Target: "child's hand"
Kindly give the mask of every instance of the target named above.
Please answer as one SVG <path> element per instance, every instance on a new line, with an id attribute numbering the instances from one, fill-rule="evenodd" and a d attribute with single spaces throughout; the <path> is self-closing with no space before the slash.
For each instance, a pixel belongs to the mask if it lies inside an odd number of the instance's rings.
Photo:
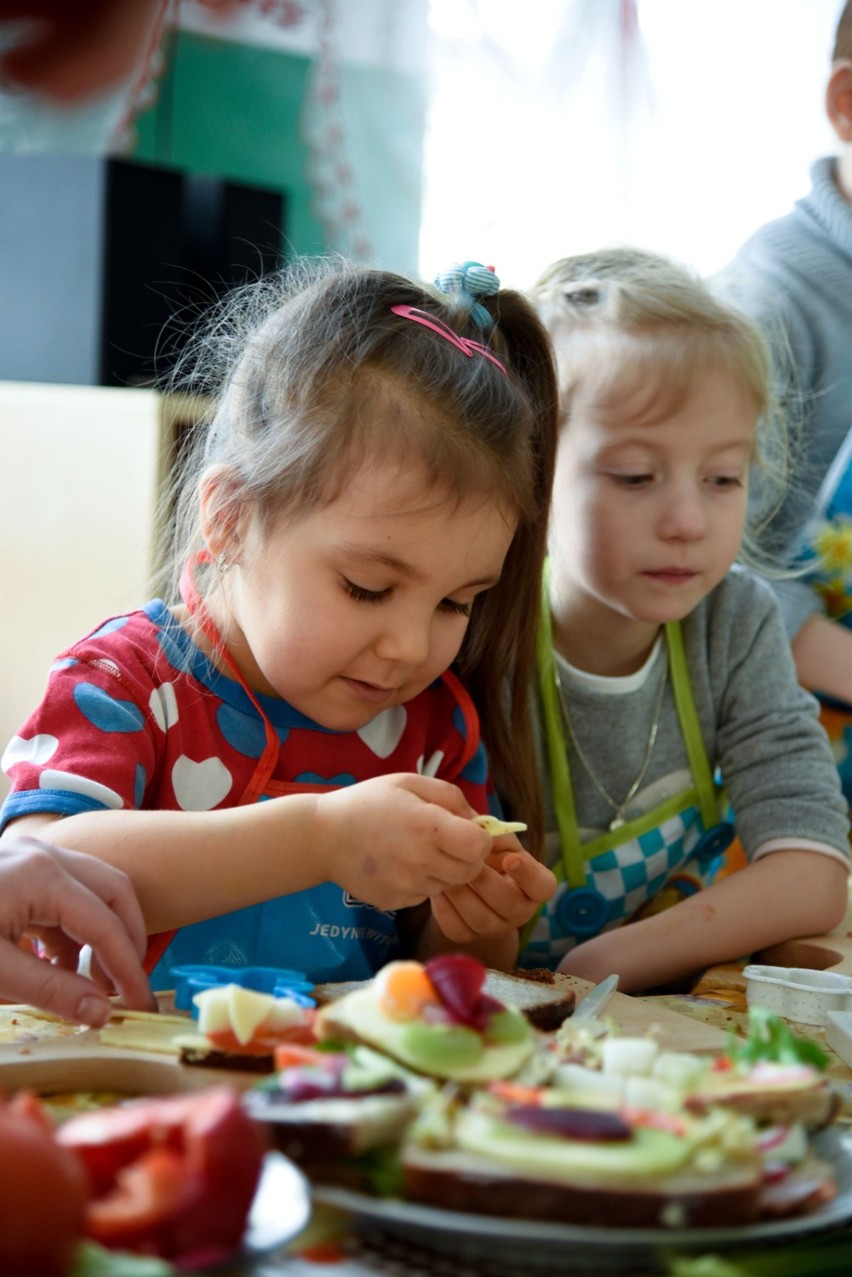
<path id="1" fill-rule="evenodd" d="M 457 787 L 443 780 L 409 773 L 377 777 L 319 797 L 316 810 L 315 847 L 325 867 L 325 876 L 355 897 L 382 909 L 402 909 L 475 879 L 493 848 L 494 839 L 472 819 L 475 813 Z"/>
<path id="2" fill-rule="evenodd" d="M 433 919 L 447 938 L 461 945 L 518 931 L 532 917 L 542 903 L 550 898 L 557 886 L 555 875 L 522 848 L 514 835 L 505 835 L 495 840 L 486 862 L 477 876 L 466 884 L 450 888 L 431 899 Z"/>

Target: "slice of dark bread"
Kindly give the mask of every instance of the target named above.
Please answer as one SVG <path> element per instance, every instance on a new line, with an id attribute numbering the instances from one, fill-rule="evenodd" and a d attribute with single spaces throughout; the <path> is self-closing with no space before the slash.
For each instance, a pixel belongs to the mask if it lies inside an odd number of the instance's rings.
<path id="1" fill-rule="evenodd" d="M 309 1171 L 316 1163 L 332 1164 L 335 1159 L 353 1157 L 377 1146 L 397 1143 L 417 1110 L 419 1098 L 411 1093 L 317 1100 L 300 1103 L 277 1102 L 271 1092 L 256 1088 L 243 1094 L 243 1103 L 252 1118 L 263 1126 L 273 1146 Z"/>
<path id="2" fill-rule="evenodd" d="M 566 978 L 545 968 L 526 971 L 520 968 L 508 973 L 489 968 L 484 987 L 485 991 L 505 1004 L 518 1007 L 534 1027 L 545 1032 L 554 1031 L 573 1013 L 576 999 L 575 991 Z M 365 982 L 322 983 L 314 987 L 313 994 L 319 1006 L 324 1006 L 364 986 Z"/>
<path id="3" fill-rule="evenodd" d="M 597 1183 L 584 1179 L 555 1181 L 499 1166 L 482 1157 L 458 1150 L 429 1150 L 409 1145 L 403 1154 L 404 1195 L 407 1200 L 450 1210 L 507 1217 L 609 1227 L 697 1227 L 753 1223 L 760 1213 L 761 1174 L 758 1166 L 742 1166 L 708 1175 L 687 1172 L 662 1178 L 647 1177 L 620 1183 Z"/>
<path id="4" fill-rule="evenodd" d="M 723 1107 L 748 1116 L 761 1125 L 788 1125 L 799 1122 L 810 1132 L 822 1130 L 834 1120 L 842 1106 L 841 1096 L 831 1080 L 815 1071 L 812 1076 L 792 1077 L 769 1082 L 766 1078 L 755 1080 L 722 1074 L 712 1075 L 686 1098 L 686 1107 L 690 1112 L 703 1113 L 714 1107 Z"/>
<path id="5" fill-rule="evenodd" d="M 180 1063 L 190 1066 L 232 1070 L 245 1073 L 265 1075 L 273 1073 L 275 1068 L 273 1053 L 264 1054 L 230 1051 L 200 1044 L 197 1045 L 183 1044 L 180 1050 Z"/>
<path id="6" fill-rule="evenodd" d="M 544 968 L 526 970 L 518 968 L 509 973 L 489 969 L 485 984 L 485 991 L 507 1005 L 513 1005 L 521 1009 L 530 1023 L 536 1028 L 545 1032 L 555 1031 L 573 1013 L 577 994 L 567 978 Z"/>

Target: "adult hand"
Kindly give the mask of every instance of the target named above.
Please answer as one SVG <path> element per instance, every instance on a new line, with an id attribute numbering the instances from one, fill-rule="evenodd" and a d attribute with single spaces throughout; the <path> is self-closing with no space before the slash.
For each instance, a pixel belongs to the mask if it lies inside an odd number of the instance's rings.
<path id="1" fill-rule="evenodd" d="M 109 1019 L 110 1007 L 106 990 L 75 971 L 83 944 L 91 945 L 94 965 L 103 972 L 130 1008 L 151 1010 L 157 1007 L 140 961 L 145 952 L 146 936 L 142 913 L 127 875 L 106 863 L 81 853 L 60 849 L 31 837 L 9 834 L 0 841 L 0 996 L 37 1006 L 76 1022 L 98 1027 Z M 19 943 L 24 939 L 39 939 L 46 957 L 27 952 Z"/>

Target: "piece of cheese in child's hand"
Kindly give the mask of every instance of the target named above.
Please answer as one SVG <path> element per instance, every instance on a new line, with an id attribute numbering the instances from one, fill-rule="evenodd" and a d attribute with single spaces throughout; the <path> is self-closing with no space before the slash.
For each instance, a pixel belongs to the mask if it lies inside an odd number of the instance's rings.
<path id="1" fill-rule="evenodd" d="M 490 815 L 479 815 L 474 818 L 474 822 L 484 829 L 493 837 L 505 834 L 522 832 L 527 830 L 527 824 L 520 822 L 507 822 Z"/>

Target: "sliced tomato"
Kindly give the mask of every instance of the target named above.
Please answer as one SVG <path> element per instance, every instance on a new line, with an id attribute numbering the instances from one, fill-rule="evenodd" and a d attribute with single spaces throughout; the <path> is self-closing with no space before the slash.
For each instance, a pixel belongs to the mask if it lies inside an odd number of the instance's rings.
<path id="1" fill-rule="evenodd" d="M 54 1124 L 39 1098 L 31 1091 L 19 1091 L 8 1102 L 7 1111 L 39 1124 L 44 1131 L 54 1135 Z"/>
<path id="2" fill-rule="evenodd" d="M 278 1046 L 293 1043 L 305 1045 L 316 1045 L 316 1038 L 311 1023 L 302 1023 L 276 1029 L 259 1028 L 248 1043 L 242 1044 L 231 1029 L 218 1030 L 206 1033 L 205 1037 L 216 1049 L 235 1054 L 259 1056 L 273 1054 Z"/>
<path id="3" fill-rule="evenodd" d="M 110 1190 L 119 1172 L 142 1156 L 153 1145 L 180 1148 L 182 1141 L 181 1129 L 185 1115 L 174 1101 L 144 1100 L 124 1106 L 94 1110 L 71 1118 L 58 1129 L 57 1138 L 61 1144 L 73 1148 L 85 1164 L 95 1194 L 100 1195 Z"/>
<path id="4" fill-rule="evenodd" d="M 689 1129 L 688 1124 L 681 1118 L 675 1114 L 655 1110 L 651 1110 L 625 1105 L 620 1111 L 625 1119 L 631 1126 L 659 1130 L 679 1136 L 685 1136 Z"/>
<path id="5" fill-rule="evenodd" d="M 497 1080 L 489 1083 L 487 1088 L 489 1092 L 509 1103 L 533 1105 L 540 1104 L 544 1093 L 542 1088 L 506 1080 Z"/>
<path id="6" fill-rule="evenodd" d="M 88 1233 L 101 1244 L 130 1246 L 183 1210 L 187 1193 L 185 1156 L 165 1148 L 153 1148 L 118 1172 L 112 1189 L 89 1204 L 86 1219 Z"/>
<path id="7" fill-rule="evenodd" d="M 18 1096 L 8 1104 L 0 1097 L 0 1271 L 4 1276 L 65 1277 L 70 1272 L 74 1252 L 84 1232 L 85 1210 L 89 1189 L 84 1168 L 69 1150 L 61 1148 L 55 1140 L 50 1119 L 34 1096 Z"/>
<path id="8" fill-rule="evenodd" d="M 178 1260 L 200 1252 L 225 1255 L 237 1249 L 260 1174 L 264 1152 L 260 1129 L 248 1116 L 235 1093 L 227 1087 L 216 1087 L 182 1096 L 141 1101 L 122 1108 L 100 1110 L 70 1119 L 60 1130 L 61 1142 L 79 1154 L 97 1187 L 87 1215 L 89 1235 L 105 1245 Z"/>
<path id="9" fill-rule="evenodd" d="M 231 1029 L 212 1032 L 207 1032 L 204 1036 L 215 1049 L 232 1054 L 247 1056 L 267 1056 L 272 1054 L 277 1043 L 277 1038 L 270 1041 L 264 1038 L 254 1037 L 247 1043 L 240 1042 Z"/>
<path id="10" fill-rule="evenodd" d="M 277 1045 L 274 1054 L 275 1066 L 278 1071 L 293 1067 L 321 1066 L 329 1060 L 328 1052 L 321 1051 L 309 1045 L 291 1041 Z"/>

